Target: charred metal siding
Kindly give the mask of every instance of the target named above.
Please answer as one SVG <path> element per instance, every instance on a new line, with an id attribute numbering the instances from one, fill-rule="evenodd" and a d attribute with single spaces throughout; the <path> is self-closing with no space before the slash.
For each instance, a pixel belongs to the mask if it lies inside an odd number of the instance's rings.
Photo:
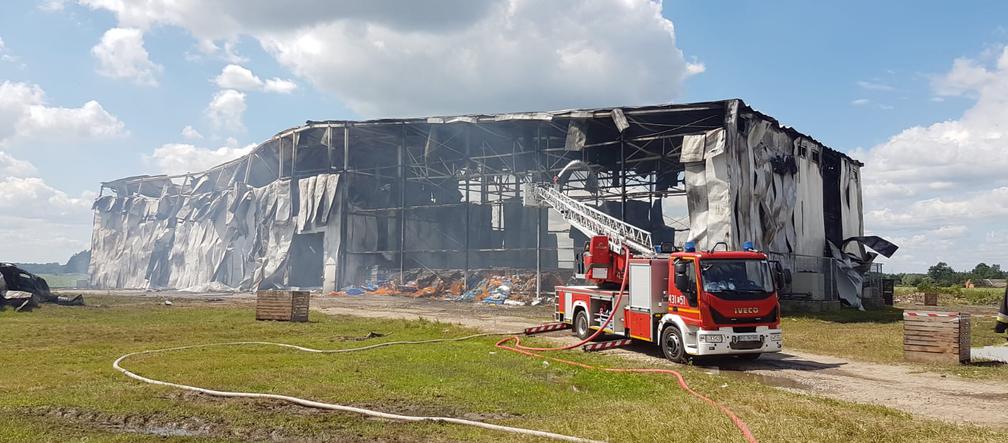
<path id="1" fill-rule="evenodd" d="M 284 131 L 259 145 L 248 155 L 206 171 L 182 176 L 134 176 L 103 184 L 101 197 L 96 201 L 91 276 L 94 287 L 183 288 L 219 285 L 246 289 L 296 286 L 305 279 L 290 272 L 302 260 L 317 260 L 318 234 L 322 239 L 322 287 L 327 290 L 361 282 L 380 274 L 399 279 L 409 269 L 456 269 L 465 272 L 485 268 L 564 269 L 583 240 L 542 209 L 522 206 L 522 183 L 549 181 L 574 159 L 590 165 L 588 172 L 576 173 L 566 183 L 564 192 L 652 231 L 655 236 L 681 243 L 688 237 L 706 247 L 723 240 L 732 248 L 750 240 L 767 251 L 824 256 L 827 239 L 861 234 L 859 163 L 734 100 L 692 104 L 404 119 L 311 122 Z M 670 198 L 687 198 L 690 221 L 668 224 L 661 205 Z M 826 157 L 839 169 L 824 173 Z"/>

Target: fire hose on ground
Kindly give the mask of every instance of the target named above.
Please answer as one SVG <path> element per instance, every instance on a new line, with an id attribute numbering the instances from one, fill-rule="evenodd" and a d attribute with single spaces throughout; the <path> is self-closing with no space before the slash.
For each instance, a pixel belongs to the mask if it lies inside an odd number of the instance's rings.
<path id="1" fill-rule="evenodd" d="M 436 422 L 457 424 L 485 429 L 574 442 L 595 442 L 590 439 L 531 429 L 493 424 L 479 421 L 449 417 L 404 415 L 345 405 L 322 402 L 286 395 L 264 393 L 217 390 L 159 380 L 140 375 L 123 367 L 121 363 L 133 356 L 172 352 L 201 348 L 231 346 L 275 346 L 304 352 L 329 354 L 357 352 L 398 345 L 415 345 L 454 342 L 490 336 L 509 335 L 496 342 L 496 347 L 502 349 L 537 358 L 543 358 L 581 368 L 623 373 L 652 373 L 675 375 L 680 387 L 693 396 L 717 408 L 734 423 L 748 443 L 757 443 L 756 439 L 746 424 L 727 407 L 693 390 L 689 386 L 680 372 L 669 369 L 647 368 L 601 368 L 574 361 L 540 355 L 534 351 L 552 351 L 573 349 L 594 339 L 604 331 L 613 318 L 611 314 L 595 333 L 578 343 L 567 346 L 548 348 L 523 346 L 520 342 L 519 333 L 485 333 L 453 338 L 387 342 L 355 348 L 324 350 L 282 343 L 259 341 L 241 341 L 183 346 L 133 352 L 121 356 L 112 363 L 113 368 L 133 379 L 150 384 L 169 387 L 224 398 L 253 398 L 278 400 L 306 407 L 347 412 L 385 419 L 412 422 Z M 628 277 L 624 274 L 621 286 L 615 302 L 616 306 L 621 302 Z"/>

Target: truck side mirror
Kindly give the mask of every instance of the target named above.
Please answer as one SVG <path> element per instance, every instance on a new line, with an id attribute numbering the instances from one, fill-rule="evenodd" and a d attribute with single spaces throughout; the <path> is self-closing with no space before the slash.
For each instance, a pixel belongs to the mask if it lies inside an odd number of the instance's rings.
<path id="1" fill-rule="evenodd" d="M 778 261 L 772 261 L 773 269 L 774 280 L 776 289 L 780 289 L 785 287 L 789 285 L 792 281 L 792 276 L 790 270 L 783 268 L 782 264 Z"/>
<path id="2" fill-rule="evenodd" d="M 693 292 L 689 274 L 690 270 L 687 262 L 676 262 L 674 266 L 675 277 L 675 287 L 680 290 L 683 294 L 687 294 Z"/>

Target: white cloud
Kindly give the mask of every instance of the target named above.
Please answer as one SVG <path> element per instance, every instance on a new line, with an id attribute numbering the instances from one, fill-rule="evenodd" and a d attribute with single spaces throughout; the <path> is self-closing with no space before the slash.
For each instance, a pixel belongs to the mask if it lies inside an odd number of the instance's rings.
<path id="1" fill-rule="evenodd" d="M 104 139 L 126 135 L 125 124 L 108 112 L 96 101 L 89 101 L 79 108 L 47 106 L 44 92 L 39 86 L 16 82 L 4 81 L 0 86 L 0 146 L 8 144 L 13 140 L 63 140 Z"/>
<path id="2" fill-rule="evenodd" d="M 958 118 L 905 129 L 884 143 L 867 150 L 859 150 L 851 154 L 864 161 L 865 222 L 867 228 L 885 236 L 907 239 L 919 234 L 928 239 L 949 238 L 954 234 L 976 244 L 983 243 L 982 235 L 994 226 L 1001 226 L 1008 213 L 1008 132 L 1004 125 L 1008 118 L 1008 47 L 1004 47 L 992 62 L 961 58 L 954 61 L 949 72 L 932 79 L 933 91 L 940 96 L 958 95 L 975 98 L 975 103 Z M 966 267 L 984 259 L 964 249 L 937 248 L 926 243 L 901 251 L 932 264 L 940 259 Z M 904 265 L 898 255 L 891 262 L 898 268 Z"/>
<path id="3" fill-rule="evenodd" d="M 248 91 L 249 90 L 257 90 L 263 86 L 263 81 L 253 74 L 252 71 L 241 66 L 233 64 L 229 64 L 223 68 L 222 72 L 214 80 L 217 85 L 223 89 L 232 89 Z"/>
<path id="4" fill-rule="evenodd" d="M 996 79 L 996 73 L 990 71 L 976 60 L 964 58 L 960 58 L 955 60 L 951 71 L 944 75 L 936 77 L 932 79 L 932 87 L 939 96 L 954 96 L 961 95 L 965 93 L 977 91 L 985 85 Z"/>
<path id="5" fill-rule="evenodd" d="M 643 104 L 672 101 L 680 95 L 684 78 L 703 71 L 702 62 L 687 62 L 676 44 L 673 24 L 661 15 L 661 3 L 648 0 L 585 0 L 569 2 L 544 2 L 528 0 L 434 0 L 430 2 L 355 2 L 304 1 L 296 8 L 280 2 L 226 0 L 210 2 L 82 0 L 87 6 L 114 11 L 121 26 L 146 29 L 158 24 L 185 27 L 199 40 L 232 41 L 245 35 L 255 39 L 282 64 L 320 89 L 334 95 L 363 116 L 381 116 L 547 109 L 590 106 Z"/>
<path id="6" fill-rule="evenodd" d="M 688 75 L 694 75 L 702 73 L 706 71 L 706 65 L 700 62 L 691 62 L 686 64 L 686 70 Z"/>
<path id="7" fill-rule="evenodd" d="M 226 89 L 217 92 L 206 109 L 205 113 L 216 128 L 223 130 L 234 132 L 244 131 L 244 126 L 242 120 L 244 112 L 247 107 L 245 100 L 245 94 L 239 91 L 232 89 Z"/>
<path id="8" fill-rule="evenodd" d="M 38 172 L 32 167 L 26 170 L 22 167 L 15 172 L 26 174 L 19 176 L 8 176 L 0 178 L 0 238 L 5 260 L 24 262 L 45 262 L 65 259 L 75 252 L 88 248 L 92 217 L 90 208 L 96 194 L 90 191 L 83 192 L 78 196 L 72 196 L 48 185 L 42 178 L 30 176 Z M 0 173 L 4 173 L 4 163 L 31 164 L 12 158 L 0 151 Z"/>
<path id="9" fill-rule="evenodd" d="M 202 134 L 191 126 L 192 125 L 187 125 L 182 129 L 181 133 L 182 137 L 188 140 L 198 140 L 203 138 Z"/>
<path id="10" fill-rule="evenodd" d="M 850 102 L 851 105 L 864 107 L 865 106 L 871 105 L 871 106 L 881 110 L 885 110 L 885 111 L 894 109 L 894 106 L 886 104 L 880 103 L 874 103 L 870 100 L 866 98 L 858 98 Z"/>
<path id="11" fill-rule="evenodd" d="M 884 91 L 892 91 L 896 89 L 892 86 L 881 82 L 875 81 L 857 81 L 856 84 L 860 87 L 867 90 Z"/>
<path id="12" fill-rule="evenodd" d="M 229 146 L 225 146 L 214 149 L 198 147 L 190 144 L 166 144 L 155 149 L 152 155 L 145 157 L 146 161 L 158 170 L 157 172 L 173 175 L 191 172 L 199 172 L 249 153 L 255 146 L 254 144 L 241 147 L 236 146 L 233 139 L 229 139 Z"/>
<path id="13" fill-rule="evenodd" d="M 62 11 L 64 8 L 67 0 L 47 0 L 39 4 L 38 8 L 43 11 L 48 12 L 55 12 Z"/>
<path id="14" fill-rule="evenodd" d="M 27 161 L 19 160 L 0 150 L 0 177 L 25 177 L 37 175 L 38 171 L 34 165 Z"/>
<path id="15" fill-rule="evenodd" d="M 9 53 L 2 38 L 0 38 L 0 61 L 7 62 L 15 62 L 18 60 L 14 56 Z"/>
<path id="16" fill-rule="evenodd" d="M 89 211 L 81 214 L 80 222 L 65 222 L 48 219 L 31 219 L 0 213 L 0 244 L 4 245 L 3 252 L 3 261 L 37 263 L 52 262 L 64 262 L 74 253 L 90 248 L 91 224 L 92 218 Z"/>
<path id="17" fill-rule="evenodd" d="M 94 194 L 93 192 L 87 192 L 78 197 L 72 197 L 61 191 L 51 187 L 38 177 L 5 177 L 0 182 L 0 213 L 8 215 L 15 215 L 22 218 L 47 219 L 51 220 L 80 219 L 88 214 Z"/>
<path id="18" fill-rule="evenodd" d="M 91 52 L 98 62 L 97 72 L 104 76 L 115 79 L 129 79 L 137 84 L 154 86 L 158 84 L 157 75 L 164 69 L 150 60 L 149 55 L 144 47 L 143 34 L 139 29 L 131 28 L 112 28 L 105 32 L 100 42 L 92 48 Z"/>
<path id="19" fill-rule="evenodd" d="M 233 64 L 229 64 L 223 68 L 222 72 L 214 79 L 215 84 L 223 89 L 233 89 L 241 91 L 260 91 L 282 93 L 289 93 L 296 89 L 297 85 L 293 81 L 275 78 L 263 81 L 250 70 L 239 65 Z"/>
<path id="20" fill-rule="evenodd" d="M 967 232 L 967 227 L 962 225 L 946 225 L 934 230 L 930 232 L 938 237 L 943 238 L 958 238 L 964 236 Z"/>
<path id="21" fill-rule="evenodd" d="M 248 58 L 237 53 L 236 44 L 236 39 L 230 39 L 224 42 L 223 45 L 219 45 L 211 39 L 199 39 L 196 44 L 197 53 L 185 52 L 186 59 L 192 61 L 200 61 L 208 58 L 212 58 L 224 61 L 233 64 L 238 64 L 247 62 Z"/>
<path id="22" fill-rule="evenodd" d="M 263 88 L 264 92 L 272 92 L 285 94 L 293 92 L 298 87 L 295 83 L 291 81 L 278 78 L 273 78 L 265 81 Z"/>

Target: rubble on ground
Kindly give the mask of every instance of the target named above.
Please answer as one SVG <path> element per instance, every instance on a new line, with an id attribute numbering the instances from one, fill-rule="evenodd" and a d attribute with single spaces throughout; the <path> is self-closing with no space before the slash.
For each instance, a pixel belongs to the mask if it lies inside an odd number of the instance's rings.
<path id="1" fill-rule="evenodd" d="M 527 271 L 509 272 L 498 270 L 485 270 L 469 272 L 468 280 L 462 270 L 409 270 L 404 273 L 401 284 L 398 275 L 392 277 L 376 278 L 362 285 L 349 287 L 329 294 L 338 296 L 381 295 L 391 295 L 465 302 L 477 302 L 501 305 L 535 305 L 551 300 L 555 286 L 566 284 L 571 278 L 571 271 L 557 271 L 545 272 L 541 275 L 542 297 L 536 297 L 536 273 Z"/>
<path id="2" fill-rule="evenodd" d="M 72 297 L 57 296 L 51 292 L 47 282 L 42 278 L 9 263 L 0 263 L 0 307 L 7 306 L 12 306 L 18 311 L 32 308 L 44 302 L 66 305 L 84 305 L 83 297 L 79 295 Z"/>

